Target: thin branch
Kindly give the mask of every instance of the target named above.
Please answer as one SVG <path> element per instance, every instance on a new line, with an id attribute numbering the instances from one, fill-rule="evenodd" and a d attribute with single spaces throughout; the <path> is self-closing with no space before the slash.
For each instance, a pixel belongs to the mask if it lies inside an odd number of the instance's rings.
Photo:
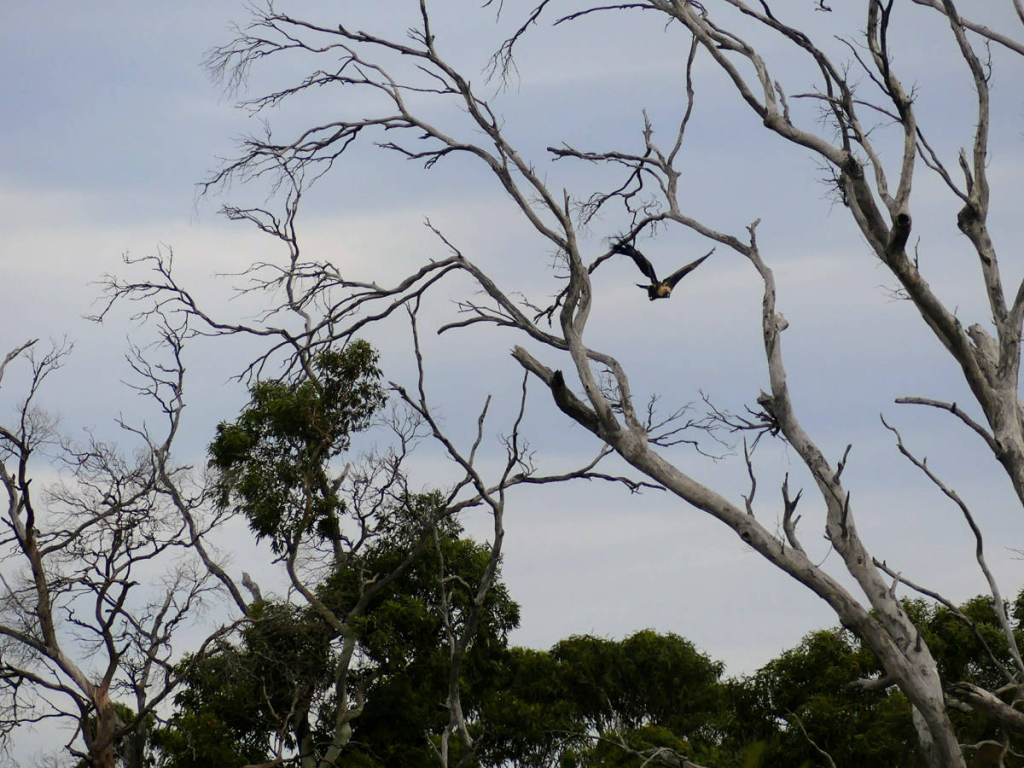
<path id="1" fill-rule="evenodd" d="M 901 397 L 894 400 L 898 404 L 918 404 L 945 410 L 953 414 L 981 437 L 995 454 L 999 454 L 998 446 L 991 433 L 969 416 L 954 403 L 949 403 L 932 399 L 917 397 Z"/>

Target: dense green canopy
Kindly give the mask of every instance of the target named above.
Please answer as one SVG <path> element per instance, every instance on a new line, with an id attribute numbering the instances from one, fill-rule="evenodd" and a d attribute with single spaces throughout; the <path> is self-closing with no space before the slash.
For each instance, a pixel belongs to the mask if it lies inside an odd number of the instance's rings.
<path id="1" fill-rule="evenodd" d="M 839 766 L 888 766 L 910 768 L 919 764 L 909 704 L 895 688 L 871 690 L 850 683 L 879 678 L 877 661 L 850 632 L 842 629 L 816 631 L 748 677 L 722 679 L 723 666 L 677 635 L 644 630 L 619 640 L 573 635 L 545 651 L 508 646 L 508 633 L 518 622 L 518 607 L 498 583 L 468 658 L 462 685 L 478 748 L 474 766 L 614 766 L 673 765 L 673 756 L 716 768 L 806 768 L 829 765 L 825 753 Z M 326 682 L 331 635 L 312 612 L 267 603 L 240 638 L 191 668 L 171 722 L 152 737 L 163 765 L 177 768 L 266 762 L 275 715 Z M 353 722 L 353 737 L 344 764 L 383 768 L 437 765 L 431 742 L 444 729 L 447 657 L 434 586 L 439 555 L 429 554 L 375 603 L 360 626 L 361 673 L 370 681 L 364 713 Z M 951 679 L 982 683 L 1006 653 L 990 603 L 978 597 L 960 607 L 976 626 L 973 630 L 949 609 L 921 601 L 908 603 Z M 470 582 L 486 560 L 486 549 L 451 528 L 443 541 L 443 556 L 450 571 Z M 959 713 L 958 729 L 970 743 L 979 743 L 972 765 L 987 766 L 1004 734 L 976 713 Z M 1004 765 L 1021 765 L 1009 754 Z"/>

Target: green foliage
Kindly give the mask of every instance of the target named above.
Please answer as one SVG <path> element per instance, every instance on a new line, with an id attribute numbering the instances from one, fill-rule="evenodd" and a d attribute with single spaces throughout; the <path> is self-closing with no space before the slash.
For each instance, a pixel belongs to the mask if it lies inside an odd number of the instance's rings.
<path id="1" fill-rule="evenodd" d="M 488 561 L 490 548 L 463 537 L 458 527 L 450 523 L 445 531 L 393 588 L 384 591 L 372 602 L 364 617 L 354 623 L 372 680 L 368 688 L 365 711 L 353 723 L 353 742 L 380 766 L 436 766 L 436 758 L 424 735 L 441 731 L 448 722 L 448 711 L 442 706 L 447 696 L 450 654 L 442 618 L 444 614 L 439 591 L 442 564 L 447 579 L 450 621 L 454 632 L 461 633 Z M 463 709 L 472 720 L 478 710 L 481 698 L 492 686 L 495 672 L 502 664 L 509 632 L 519 624 L 519 608 L 500 579 L 496 578 L 484 601 L 475 634 L 464 658 L 460 684 Z M 381 548 L 382 568 L 392 567 L 402 555 L 401 550 Z"/>
<path id="2" fill-rule="evenodd" d="M 999 623 L 990 597 L 978 596 L 959 606 L 959 611 L 973 623 L 973 630 L 948 607 L 917 600 L 912 607 L 916 623 L 922 628 L 922 634 L 935 655 L 942 678 L 948 683 L 969 682 L 994 691 L 1007 682 L 999 667 L 1013 668 L 1008 642 Z M 978 713 L 950 709 L 950 717 L 962 743 L 976 743 L 986 740 L 1002 741 L 1002 731 L 996 724 Z M 1024 597 L 1023 589 L 1015 604 L 1006 608 L 1008 615 L 1016 619 L 1015 634 L 1018 645 L 1022 644 L 1019 607 Z M 1015 736 L 1010 743 L 1016 753 L 1024 752 L 1024 739 Z M 1004 759 L 1006 766 L 1024 766 L 1024 760 L 1010 756 Z M 997 763 L 982 760 L 979 753 L 971 765 L 993 765 Z"/>
<path id="3" fill-rule="evenodd" d="M 849 687 L 852 680 L 880 676 L 878 661 L 851 633 L 839 629 L 809 633 L 797 648 L 785 652 L 748 678 L 726 684 L 733 714 L 726 731 L 725 745 L 731 745 L 733 754 L 740 756 L 753 745 L 760 745 L 760 756 L 741 765 L 790 767 L 821 765 L 821 756 L 810 742 L 811 738 L 840 765 L 916 766 L 920 764 L 916 736 L 912 727 L 909 702 L 894 687 L 884 691 L 865 691 Z M 999 666 L 1011 667 L 1008 645 L 989 598 L 978 597 L 965 602 L 958 610 L 974 624 L 973 630 L 950 608 L 921 600 L 904 601 L 904 607 L 934 655 L 945 683 L 966 681 L 994 690 L 1005 682 Z M 980 715 L 951 709 L 950 715 L 962 743 L 976 743 L 986 739 L 1001 739 L 1001 729 Z M 1013 614 L 1019 623 L 1024 603 L 1019 597 Z"/>
<path id="4" fill-rule="evenodd" d="M 856 679 L 878 676 L 878 661 L 848 631 L 836 629 L 811 633 L 796 647 L 770 662 L 750 678 L 730 685 L 729 695 L 735 715 L 729 729 L 729 739 L 741 749 L 746 744 L 762 744 L 756 761 L 747 760 L 744 764 L 785 768 L 818 765 L 822 759 L 810 740 L 829 753 L 839 765 L 915 766 L 916 738 L 911 721 L 909 704 L 899 692 L 874 692 L 852 689 L 849 684 Z"/>
<path id="5" fill-rule="evenodd" d="M 151 744 L 161 756 L 160 765 L 169 768 L 207 768 L 211 766 L 239 766 L 264 762 L 269 754 L 266 746 L 247 744 L 237 738 L 237 733 L 211 710 L 183 711 L 176 714 L 167 727 L 159 729 L 151 735 Z"/>
<path id="6" fill-rule="evenodd" d="M 283 724 L 282 717 L 303 700 L 311 700 L 330 670 L 330 634 L 325 624 L 306 611 L 280 604 L 264 604 L 256 607 L 254 620 L 243 630 L 239 646 L 224 642 L 212 654 L 197 658 L 187 658 L 178 666 L 184 685 L 175 700 L 177 709 L 169 727 L 160 731 L 153 740 L 175 768 L 197 768 L 210 765 L 238 765 L 268 760 L 272 736 Z"/>
<path id="7" fill-rule="evenodd" d="M 274 733 L 281 729 L 290 736 L 286 746 L 294 749 L 296 733 L 311 733 L 314 743 L 327 743 L 337 707 L 334 682 L 340 659 L 339 636 L 314 610 L 272 603 L 257 606 L 254 621 L 243 630 L 237 644 L 223 643 L 212 656 L 184 661 L 181 670 L 186 684 L 176 699 L 177 713 L 155 740 L 171 768 L 197 768 L 201 765 L 231 766 L 268 761 Z M 442 730 L 449 716 L 442 705 L 447 693 L 449 656 L 441 616 L 438 585 L 441 562 L 448 576 L 457 626 L 487 565 L 489 547 L 462 537 L 458 525 L 449 523 L 438 532 L 437 541 L 402 575 L 373 599 L 362 617 L 349 623 L 358 643 L 357 660 L 349 672 L 350 681 L 366 684 L 365 711 L 352 722 L 352 741 L 345 753 L 345 766 L 428 766 L 436 762 L 425 735 Z M 482 620 L 466 656 L 463 680 L 464 707 L 472 713 L 479 691 L 488 688 L 496 658 L 507 648 L 507 636 L 519 621 L 519 609 L 498 579 L 484 602 Z M 395 539 L 381 539 L 360 558 L 358 569 L 365 573 L 389 573 L 409 552 Z M 353 567 L 337 571 L 319 587 L 318 596 L 343 615 L 353 599 L 358 579 Z"/>
<path id="8" fill-rule="evenodd" d="M 659 634 L 651 630 L 643 630 L 619 642 L 585 636 L 573 636 L 553 646 L 551 653 L 561 669 L 561 679 L 567 696 L 575 702 L 588 726 L 597 731 L 603 731 L 615 726 L 634 728 L 649 722 L 657 722 L 680 733 L 689 734 L 700 726 L 708 709 L 715 705 L 714 687 L 724 667 L 700 653 L 688 641 L 674 634 Z M 678 692 L 683 690 L 689 693 L 682 701 Z"/>
<path id="9" fill-rule="evenodd" d="M 670 729 L 657 725 L 645 725 L 616 734 L 609 734 L 594 742 L 593 747 L 582 751 L 580 755 L 574 757 L 573 761 L 576 765 L 606 768 L 641 768 L 646 764 L 651 765 L 650 756 L 658 751 L 667 750 L 680 755 L 693 755 L 690 746 Z M 664 765 L 655 761 L 654 765 Z"/>
<path id="10" fill-rule="evenodd" d="M 722 681 L 722 667 L 679 636 L 644 630 L 620 641 L 575 635 L 544 651 L 506 646 L 508 633 L 518 621 L 518 609 L 499 580 L 487 604 L 481 628 L 468 653 L 461 685 L 465 710 L 478 746 L 476 765 L 578 768 L 643 768 L 660 749 L 715 768 L 817 768 L 826 764 L 817 748 L 827 751 L 837 765 L 913 768 L 921 764 L 907 700 L 895 689 L 868 692 L 849 683 L 881 674 L 876 658 L 849 632 L 839 629 L 814 632 L 747 678 Z M 436 586 L 442 561 L 451 584 L 454 621 L 459 624 L 486 563 L 486 547 L 463 538 L 452 523 L 439 534 L 438 545 L 378 597 L 355 626 L 360 641 L 361 673 L 368 684 L 365 712 L 353 722 L 353 736 L 344 764 L 370 768 L 426 768 L 437 764 L 427 735 L 435 739 L 447 723 L 446 697 L 449 663 Z M 255 761 L 273 724 L 252 701 L 273 691 L 326 690 L 331 645 L 310 613 L 266 605 L 268 622 L 258 622 L 243 635 L 243 643 L 196 669 L 179 701 L 179 730 L 194 729 L 193 761 L 168 762 L 171 768 L 242 764 L 233 755 Z M 983 649 L 975 633 L 947 608 L 915 600 L 904 605 L 927 638 L 948 681 L 991 682 L 999 666 Z M 961 606 L 1001 663 L 1008 663 L 1007 649 L 990 602 L 978 597 Z M 1001 736 L 997 728 L 976 714 L 953 712 L 956 728 L 965 743 Z M 339 571 L 321 585 L 320 598 L 343 608 L 354 582 Z M 390 569 L 405 550 L 390 540 L 381 542 L 367 563 Z M 971 765 L 989 765 L 979 751 Z M 269 694 L 277 709 L 286 701 Z"/>
<path id="11" fill-rule="evenodd" d="M 917 623 L 922 627 L 925 638 L 937 659 L 943 679 L 951 681 L 969 681 L 987 688 L 999 688 L 1005 681 L 996 663 L 985 649 L 986 645 L 1004 665 L 1011 663 L 1008 645 L 989 598 L 975 597 L 960 607 L 961 612 L 974 624 L 974 631 L 947 607 L 918 601 L 914 606 L 919 616 Z"/>
<path id="12" fill-rule="evenodd" d="M 526 765 L 605 765 L 611 752 L 618 750 L 620 759 L 644 762 L 639 758 L 631 758 L 620 748 L 609 750 L 610 742 L 594 739 L 617 730 L 635 750 L 666 746 L 692 756 L 705 754 L 718 737 L 714 725 L 719 717 L 721 664 L 698 652 L 691 643 L 676 635 L 645 630 L 619 641 L 587 636 L 573 636 L 556 644 L 548 653 L 513 648 L 482 712 L 483 730 L 489 738 L 483 752 L 484 762 L 496 766 L 508 761 Z"/>
<path id="13" fill-rule="evenodd" d="M 209 447 L 210 465 L 216 470 L 215 499 L 222 508 L 234 507 L 245 515 L 258 538 L 268 537 L 275 552 L 284 552 L 296 535 L 308 532 L 327 541 L 338 535 L 338 520 L 345 507 L 328 475 L 329 462 L 348 448 L 352 434 L 367 427 L 373 414 L 384 404 L 385 396 L 379 382 L 378 355 L 366 341 L 356 340 L 343 349 L 321 352 L 312 363 L 314 375 L 297 381 L 262 381 L 250 388 L 250 403 L 233 423 L 219 423 L 215 439 Z"/>

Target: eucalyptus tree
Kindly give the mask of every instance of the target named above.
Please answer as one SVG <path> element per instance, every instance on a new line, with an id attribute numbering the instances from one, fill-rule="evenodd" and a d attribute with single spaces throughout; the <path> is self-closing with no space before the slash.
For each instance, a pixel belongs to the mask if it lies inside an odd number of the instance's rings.
<path id="1" fill-rule="evenodd" d="M 437 765 L 436 751 L 448 717 L 444 708 L 450 663 L 445 617 L 462 624 L 473 612 L 473 585 L 479 583 L 490 559 L 490 547 L 464 537 L 455 520 L 439 523 L 435 542 L 395 579 L 390 580 L 356 613 L 360 572 L 392 573 L 408 556 L 409 543 L 400 536 L 378 536 L 358 553 L 359 561 L 329 575 L 315 590 L 324 606 L 345 619 L 358 650 L 353 660 L 347 661 L 349 636 L 342 636 L 323 618 L 323 608 L 267 600 L 253 608 L 253 620 L 239 634 L 237 641 L 225 641 L 195 664 L 187 664 L 186 681 L 175 702 L 175 712 L 150 740 L 162 765 L 174 767 L 257 764 L 274 760 L 279 742 L 286 741 L 293 752 L 302 753 L 302 744 L 327 745 L 334 741 L 333 724 L 344 693 L 338 686 L 338 670 L 343 669 L 351 687 L 358 687 L 363 705 L 359 715 L 347 721 L 352 738 L 343 753 L 346 764 L 383 765 Z M 493 690 L 495 669 L 503 668 L 508 634 L 518 621 L 518 608 L 497 576 L 488 593 L 476 635 L 467 651 L 461 683 L 465 710 L 477 734 L 480 730 L 480 700 Z M 443 613 L 438 582 L 441 573 L 447 573 L 452 589 L 445 593 L 456 605 Z"/>
<path id="2" fill-rule="evenodd" d="M 376 607 L 415 575 L 427 558 L 435 567 L 419 580 L 419 598 L 427 590 L 437 603 L 425 611 L 449 647 L 453 679 L 429 705 L 436 712 L 458 712 L 458 717 L 440 725 L 440 750 L 446 750 L 454 728 L 470 736 L 462 706 L 459 668 L 470 646 L 486 643 L 476 635 L 479 624 L 496 624 L 508 633 L 509 619 L 494 616 L 494 584 L 500 556 L 500 527 L 492 544 L 476 551 L 477 570 L 458 568 L 455 516 L 463 506 L 481 502 L 478 496 L 459 502 L 441 492 L 413 492 L 404 473 L 404 452 L 415 435 L 416 423 L 406 432 L 398 432 L 400 448 L 356 465 L 337 466 L 334 460 L 346 453 L 355 433 L 366 429 L 386 402 L 375 350 L 359 338 L 338 349 L 322 349 L 303 359 L 293 379 L 257 381 L 250 389 L 251 400 L 235 421 L 220 424 L 209 449 L 215 505 L 243 516 L 258 539 L 265 538 L 282 562 L 298 604 L 264 602 L 258 589 L 246 613 L 251 623 L 242 634 L 245 652 L 261 660 L 249 659 L 249 687 L 233 694 L 232 674 L 244 671 L 245 661 L 231 660 L 240 653 L 228 645 L 189 679 L 194 710 L 208 701 L 253 694 L 257 713 L 249 713 L 243 732 L 259 740 L 266 758 L 306 766 L 333 766 L 341 759 L 352 759 L 350 743 L 366 708 L 369 689 L 380 686 L 380 678 L 398 673 L 368 663 L 380 660 L 373 650 L 401 640 L 403 629 L 373 629 L 376 623 L 387 623 L 388 611 Z M 214 672 L 212 686 L 204 678 L 204 668 Z M 186 743 L 179 751 L 184 756 L 196 751 Z"/>
<path id="3" fill-rule="evenodd" d="M 910 702 L 920 749 L 928 766 L 965 766 L 964 753 L 949 715 L 950 703 L 984 712 L 1008 729 L 1018 728 L 1024 669 L 999 588 L 984 559 L 982 533 L 966 503 L 893 433 L 901 453 L 962 511 L 976 538 L 977 557 L 1011 653 L 996 691 L 943 679 L 930 647 L 899 599 L 898 587 L 926 590 L 874 556 L 856 528 L 858 509 L 843 475 L 849 453 L 831 461 L 802 423 L 788 384 L 773 258 L 757 237 L 759 221 L 735 221 L 724 201 L 714 225 L 687 212 L 679 191 L 686 175 L 679 162 L 702 83 L 718 72 L 769 137 L 815 156 L 868 252 L 899 285 L 894 294 L 912 303 L 929 331 L 956 364 L 981 416 L 975 419 L 961 404 L 914 395 L 901 401 L 941 410 L 956 418 L 1003 469 L 1024 503 L 1024 425 L 1018 391 L 1024 286 L 1007 295 L 989 222 L 992 200 L 990 139 L 993 101 L 991 45 L 1014 82 L 1024 50 L 1019 27 L 996 30 L 961 15 L 953 0 L 915 0 L 906 8 L 874 0 L 860 2 L 860 28 L 835 53 L 831 36 L 819 41 L 782 18 L 830 12 L 824 1 L 779 13 L 766 2 L 653 0 L 616 4 L 565 3 L 541 2 L 516 23 L 490 63 L 495 77 L 513 77 L 517 53 L 537 26 L 549 18 L 564 28 L 599 13 L 636 14 L 679 38 L 678 88 L 651 97 L 675 106 L 679 127 L 664 145 L 647 119 L 635 147 L 583 150 L 550 136 L 549 158 L 607 165 L 621 174 L 612 186 L 573 193 L 555 188 L 532 155 L 514 140 L 516 122 L 474 84 L 474 75 L 453 63 L 460 42 L 437 27 L 427 0 L 420 0 L 412 27 L 366 29 L 348 21 L 354 9 L 302 18 L 288 14 L 283 3 L 257 7 L 236 38 L 210 55 L 210 68 L 240 88 L 254 71 L 288 57 L 309 68 L 304 76 L 244 102 L 256 114 L 320 99 L 333 114 L 279 140 L 273 133 L 250 137 L 209 183 L 268 176 L 287 196 L 283 218 L 261 209 L 227 208 L 229 217 L 248 220 L 286 244 L 290 261 L 265 284 L 282 287 L 304 326 L 279 342 L 282 347 L 329 343 L 390 313 L 397 304 L 409 307 L 415 325 L 419 297 L 457 272 L 469 276 L 484 297 L 463 300 L 464 315 L 439 329 L 452 334 L 467 326 L 488 326 L 519 334 L 512 356 L 530 380 L 546 389 L 562 414 L 594 435 L 602 458 L 612 452 L 634 468 L 641 478 L 727 525 L 751 548 L 825 602 L 880 660 L 883 675 L 862 682 L 879 690 L 895 684 Z M 744 451 L 752 487 L 740 500 L 670 460 L 665 449 L 679 440 L 684 427 L 635 402 L 629 372 L 612 353 L 587 342 L 588 322 L 603 309 L 600 270 L 615 253 L 628 252 L 639 238 L 670 227 L 680 227 L 743 259 L 762 284 L 760 326 L 768 387 L 751 395 L 745 417 L 714 410 L 710 416 L 729 429 L 782 439 L 803 464 L 822 512 L 814 516 L 837 557 L 827 564 L 809 555 L 797 530 L 799 500 L 784 480 L 776 516 L 755 515 L 756 472 L 748 451 Z M 496 280 L 486 254 L 470 257 L 438 230 L 449 256 L 429 262 L 393 289 L 348 280 L 332 263 L 300 258 L 294 215 L 311 179 L 342 166 L 351 153 L 369 148 L 365 140 L 431 167 L 460 155 L 478 163 L 507 194 L 543 249 L 556 252 L 561 274 L 549 274 L 549 258 L 522 261 L 519 267 L 550 275 L 552 300 L 519 296 Z M 989 307 L 980 321 L 966 326 L 925 277 L 914 238 L 915 178 L 930 173 L 960 208 L 955 220 L 975 257 Z M 947 108 L 974 114 L 973 127 L 951 159 L 918 113 L 910 68 L 891 49 L 899 24 L 914 25 L 914 17 L 943 19 L 947 30 L 930 42 L 961 62 L 973 85 L 972 101 Z M 786 47 L 802 58 L 800 85 L 795 92 L 772 63 Z M 604 216 L 617 209 L 626 224 L 602 233 L 604 246 L 593 249 L 580 232 L 606 228 Z M 178 286 L 166 278 L 159 288 L 198 312 Z M 487 2 L 483 13 L 509 18 L 508 4 Z M 799 98 L 821 106 L 811 117 L 796 106 Z M 1024 9 L 1014 0 L 1011 24 L 1024 20 Z M 236 330 L 200 313 L 213 329 Z M 122 283 L 114 292 L 150 290 Z M 413 406 L 424 399 L 399 390 Z"/>

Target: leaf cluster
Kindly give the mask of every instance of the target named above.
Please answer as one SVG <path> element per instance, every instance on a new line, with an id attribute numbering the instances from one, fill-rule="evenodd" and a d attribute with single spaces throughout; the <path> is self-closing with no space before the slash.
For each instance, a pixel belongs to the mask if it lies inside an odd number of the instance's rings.
<path id="1" fill-rule="evenodd" d="M 381 386 L 377 352 L 364 340 L 355 340 L 342 349 L 322 351 L 298 381 L 272 380 L 258 382 L 250 388 L 250 403 L 234 422 L 221 422 L 209 450 L 209 464 L 215 471 L 213 489 L 215 502 L 223 509 L 233 508 L 245 515 L 258 538 L 269 538 L 275 552 L 285 552 L 297 536 L 309 532 L 322 540 L 335 540 L 340 534 L 338 520 L 346 506 L 329 474 L 330 461 L 348 449 L 352 434 L 366 428 L 387 399 Z"/>

